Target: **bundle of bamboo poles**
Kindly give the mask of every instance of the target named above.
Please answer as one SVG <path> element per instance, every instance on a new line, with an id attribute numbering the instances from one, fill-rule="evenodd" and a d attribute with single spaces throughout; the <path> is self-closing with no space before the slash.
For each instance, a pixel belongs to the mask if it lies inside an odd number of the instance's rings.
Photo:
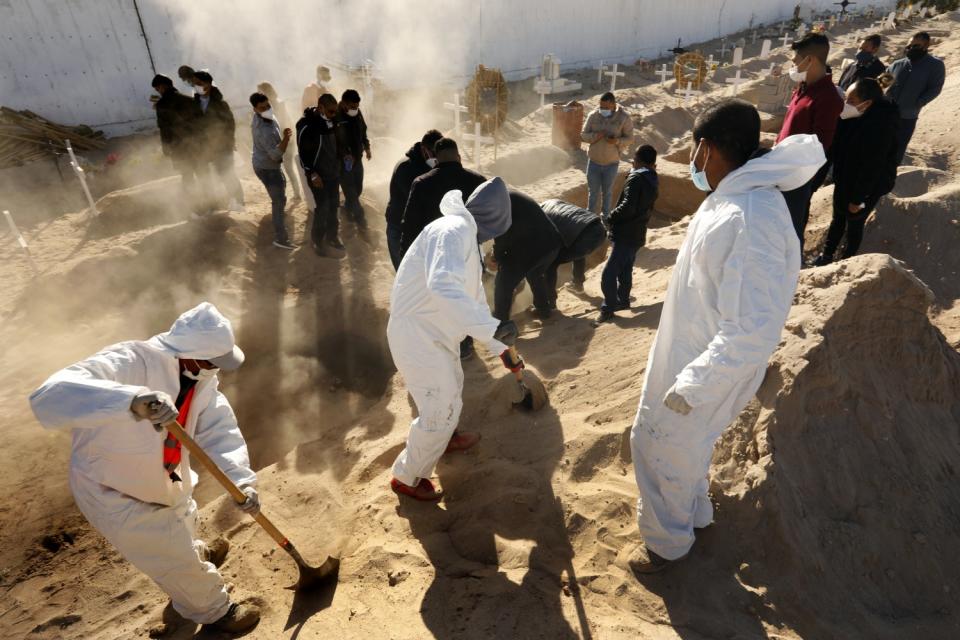
<path id="1" fill-rule="evenodd" d="M 18 111 L 0 105 L 0 169 L 24 164 L 36 160 L 48 158 L 65 152 L 65 142 L 68 138 L 76 151 L 99 149 L 106 145 L 103 133 L 86 126 L 67 127 L 50 121 L 27 110 Z"/>

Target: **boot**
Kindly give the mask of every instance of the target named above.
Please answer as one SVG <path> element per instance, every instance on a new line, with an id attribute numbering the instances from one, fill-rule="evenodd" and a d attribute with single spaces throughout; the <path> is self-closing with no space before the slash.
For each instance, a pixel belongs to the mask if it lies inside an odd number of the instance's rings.
<path id="1" fill-rule="evenodd" d="M 636 574 L 649 574 L 658 573 L 666 569 L 670 566 L 684 559 L 686 556 L 673 560 L 668 560 L 662 557 L 650 550 L 642 543 L 631 555 L 628 561 L 629 568 Z"/>
<path id="2" fill-rule="evenodd" d="M 229 542 L 224 537 L 220 536 L 204 546 L 201 556 L 203 560 L 211 563 L 218 568 L 223 564 L 230 548 Z"/>
<path id="3" fill-rule="evenodd" d="M 425 478 L 420 479 L 416 487 L 412 487 L 403 483 L 394 477 L 390 484 L 392 490 L 399 495 L 405 495 L 419 501 L 425 501 L 434 502 L 439 501 L 442 497 L 442 492 L 435 489 L 433 485 L 429 479 Z"/>
<path id="4" fill-rule="evenodd" d="M 472 447 L 480 441 L 481 437 L 479 434 L 471 432 L 457 432 L 455 431 L 448 444 L 445 453 L 449 453 L 459 451 L 464 451 Z"/>
<path id="5" fill-rule="evenodd" d="M 250 630 L 259 622 L 260 616 L 260 609 L 254 605 L 246 604 L 231 603 L 230 607 L 227 613 L 215 622 L 204 626 L 220 631 L 233 634 L 241 633 Z"/>

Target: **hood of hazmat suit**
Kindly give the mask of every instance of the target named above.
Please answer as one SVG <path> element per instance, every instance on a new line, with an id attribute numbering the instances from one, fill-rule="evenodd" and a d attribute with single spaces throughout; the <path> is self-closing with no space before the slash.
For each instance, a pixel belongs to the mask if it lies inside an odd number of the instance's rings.
<path id="1" fill-rule="evenodd" d="M 707 493 L 707 475 L 715 441 L 759 389 L 769 358 L 777 345 L 794 296 L 801 262 L 800 248 L 781 190 L 795 189 L 810 180 L 825 161 L 823 149 L 815 135 L 795 135 L 784 140 L 764 156 L 751 160 L 725 177 L 694 214 L 678 256 L 665 299 L 657 335 L 650 352 L 640 404 L 631 435 L 631 447 L 639 491 L 638 522 L 647 547 L 666 559 L 678 559 L 687 553 L 694 542 L 693 529 L 712 522 L 712 508 Z M 665 407 L 664 398 L 673 387 L 693 409 L 686 417 Z"/>
<path id="2" fill-rule="evenodd" d="M 463 375 L 459 354 L 459 343 L 469 336 L 482 343 L 493 353 L 500 354 L 508 348 L 493 337 L 499 323 L 491 314 L 481 282 L 482 263 L 478 240 L 477 222 L 463 201 L 461 192 L 456 190 L 445 193 L 440 206 L 442 217 L 428 224 L 416 238 L 400 264 L 392 292 L 388 339 L 394 362 L 417 406 L 418 416 L 412 423 L 406 447 L 398 457 L 393 469 L 396 478 L 410 486 L 416 485 L 417 478 L 428 477 L 456 428 L 462 406 Z M 501 210 L 490 218 L 497 220 L 490 228 L 497 228 L 504 223 Z M 495 201 L 498 187 L 494 186 L 489 194 Z M 509 204 L 506 224 L 509 228 Z M 482 184 L 476 192 L 485 190 Z"/>

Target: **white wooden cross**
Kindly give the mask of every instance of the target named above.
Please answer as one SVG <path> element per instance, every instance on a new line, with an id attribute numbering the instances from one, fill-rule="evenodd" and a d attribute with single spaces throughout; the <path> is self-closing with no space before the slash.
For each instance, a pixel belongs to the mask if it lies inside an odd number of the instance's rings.
<path id="1" fill-rule="evenodd" d="M 896 29 L 896 11 L 891 11 L 883 22 L 886 26 L 883 28 Z"/>
<path id="2" fill-rule="evenodd" d="M 466 133 L 461 135 L 463 139 L 469 140 L 473 139 L 474 147 L 474 163 L 477 171 L 481 172 L 481 165 L 480 156 L 481 144 L 492 144 L 496 141 L 493 137 L 483 136 L 481 132 L 481 122 L 474 122 L 474 133 L 472 134 Z"/>
<path id="3" fill-rule="evenodd" d="M 726 47 L 726 40 L 724 37 L 721 41 L 721 49 L 718 51 L 720 54 L 722 60 L 725 56 L 727 50 Z"/>
<path id="4" fill-rule="evenodd" d="M 455 136 L 461 136 L 461 113 L 469 113 L 469 107 L 460 104 L 460 94 L 455 92 L 453 103 L 444 103 L 444 108 L 448 110 L 452 110 L 454 114 L 454 119 L 455 127 L 454 125 Z"/>
<path id="5" fill-rule="evenodd" d="M 625 72 L 618 72 L 618 64 L 614 64 L 611 70 L 603 74 L 611 78 L 610 89 L 611 92 L 615 91 L 616 85 L 617 77 L 626 76 Z"/>
<path id="6" fill-rule="evenodd" d="M 661 69 L 656 72 L 656 75 L 660 76 L 660 85 L 663 86 L 665 82 L 667 77 L 671 74 L 671 71 L 668 71 L 666 63 L 664 63 Z"/>
<path id="7" fill-rule="evenodd" d="M 758 73 L 763 77 L 765 77 L 773 74 L 774 69 L 777 63 L 771 63 L 769 67 L 770 68 L 762 69 Z"/>
<path id="8" fill-rule="evenodd" d="M 705 62 L 706 65 L 708 70 L 713 70 L 714 66 L 717 64 L 714 58 L 712 53 Z"/>
<path id="9" fill-rule="evenodd" d="M 68 139 L 64 142 L 70 158 L 70 163 L 81 184 L 84 193 L 90 208 L 88 214 L 90 217 L 99 215 L 95 202 L 88 187 L 84 170 L 81 166 L 74 153 L 70 140 Z"/>
<path id="10" fill-rule="evenodd" d="M 901 19 L 905 20 L 909 19 L 912 14 L 913 9 L 913 5 L 906 5 L 901 15 Z"/>
<path id="11" fill-rule="evenodd" d="M 783 35 L 787 27 L 786 22 L 782 20 L 779 26 L 779 27 L 781 35 Z"/>
<path id="12" fill-rule="evenodd" d="M 17 242 L 23 251 L 34 274 L 38 272 L 37 266 L 34 261 L 30 252 L 29 247 L 16 225 L 10 211 L 4 209 L 3 214 L 6 219 L 12 234 L 16 238 Z"/>
<path id="13" fill-rule="evenodd" d="M 608 65 L 604 64 L 604 60 L 600 60 L 598 67 L 597 66 L 598 73 L 597 86 L 601 85 L 603 81 L 603 74 L 609 69 Z"/>
<path id="14" fill-rule="evenodd" d="M 736 74 L 733 78 L 728 78 L 725 82 L 733 85 L 733 94 L 734 96 L 738 95 L 738 91 L 739 85 L 745 83 L 747 79 L 741 77 L 741 71 L 738 67 Z"/>
<path id="15" fill-rule="evenodd" d="M 922 7 L 919 12 L 917 17 L 922 19 L 927 17 L 928 9 L 928 7 Z"/>
<path id="16" fill-rule="evenodd" d="M 765 60 L 769 59 L 772 47 L 772 43 L 769 39 L 765 39 L 762 43 L 761 51 L 759 56 L 761 60 Z"/>
<path id="17" fill-rule="evenodd" d="M 808 29 L 805 23 L 801 22 L 796 31 L 798 39 L 802 39 L 807 33 Z"/>
<path id="18" fill-rule="evenodd" d="M 782 47 L 787 47 L 792 41 L 792 39 L 789 34 L 785 34 L 780 38 L 778 39 L 782 40 Z"/>
<path id="19" fill-rule="evenodd" d="M 733 55 L 733 59 L 732 64 L 738 68 L 742 66 L 743 58 L 743 50 L 740 46 L 734 49 Z"/>
<path id="20" fill-rule="evenodd" d="M 693 95 L 699 96 L 703 91 L 692 89 L 692 82 L 688 82 L 684 90 L 684 104 L 687 105 L 691 102 L 691 99 Z"/>

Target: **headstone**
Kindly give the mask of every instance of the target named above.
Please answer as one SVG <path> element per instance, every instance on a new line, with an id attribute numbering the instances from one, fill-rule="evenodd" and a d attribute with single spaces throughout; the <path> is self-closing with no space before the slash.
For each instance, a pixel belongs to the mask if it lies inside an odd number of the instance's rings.
<path id="1" fill-rule="evenodd" d="M 789 34 L 785 34 L 780 38 L 779 38 L 782 42 L 782 47 L 787 47 L 792 41 L 792 39 Z"/>
<path id="2" fill-rule="evenodd" d="M 721 49 L 717 51 L 720 53 L 720 57 L 722 60 L 725 56 L 727 50 L 726 45 L 726 39 L 722 37 L 721 42 Z"/>
<path id="3" fill-rule="evenodd" d="M 605 64 L 603 60 L 600 60 L 599 64 L 597 68 L 598 72 L 597 81 L 597 85 L 600 86 L 603 82 L 603 74 L 607 71 L 609 67 Z"/>
<path id="4" fill-rule="evenodd" d="M 665 83 L 668 76 L 672 74 L 672 71 L 668 71 L 666 63 L 664 63 L 661 69 L 656 72 L 656 75 L 660 76 L 660 84 L 662 87 Z"/>
<path id="5" fill-rule="evenodd" d="M 552 54 L 547 54 L 542 59 L 540 79 L 534 83 L 534 91 L 540 95 L 540 105 L 542 108 L 545 104 L 545 96 L 552 94 L 579 90 L 582 86 L 581 84 L 564 79 L 560 77 L 560 60 Z"/>
<path id="6" fill-rule="evenodd" d="M 732 78 L 728 78 L 725 82 L 733 85 L 733 96 L 739 95 L 738 94 L 739 85 L 745 83 L 747 79 L 741 77 L 741 70 L 737 69 L 736 75 Z"/>
<path id="7" fill-rule="evenodd" d="M 469 113 L 469 107 L 460 104 L 460 94 L 455 92 L 453 103 L 444 103 L 443 107 L 448 110 L 452 110 L 454 114 L 454 128 L 455 136 L 459 137 L 461 134 L 461 113 Z"/>
<path id="8" fill-rule="evenodd" d="M 737 47 L 733 53 L 733 63 L 732 61 L 733 66 L 738 67 L 738 68 L 742 66 L 743 58 L 743 50 L 741 47 Z"/>
<path id="9" fill-rule="evenodd" d="M 699 90 L 694 90 L 692 87 L 692 83 L 688 82 L 684 90 L 684 104 L 688 106 L 691 101 L 693 96 L 698 96 L 703 93 Z"/>
<path id="10" fill-rule="evenodd" d="M 751 44 L 755 44 L 757 39 L 758 33 L 756 29 L 754 29 L 751 36 Z"/>
<path id="11" fill-rule="evenodd" d="M 765 39 L 762 43 L 761 51 L 759 56 L 761 60 L 765 60 L 769 59 L 771 51 L 772 44 L 769 39 Z"/>
<path id="12" fill-rule="evenodd" d="M 625 76 L 625 72 L 618 72 L 618 64 L 614 64 L 611 71 L 605 72 L 604 75 L 611 77 L 610 90 L 612 92 L 616 90 L 616 82 L 618 77 Z"/>

